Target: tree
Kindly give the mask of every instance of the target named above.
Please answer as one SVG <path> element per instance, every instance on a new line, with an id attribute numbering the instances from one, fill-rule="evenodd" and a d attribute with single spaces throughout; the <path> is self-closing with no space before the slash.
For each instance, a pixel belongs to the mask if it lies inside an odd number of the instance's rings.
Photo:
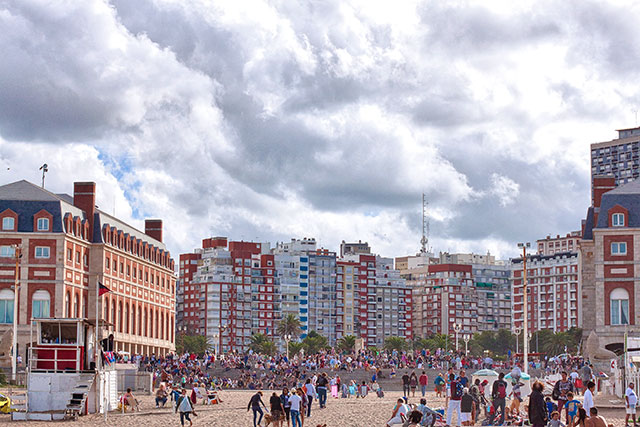
<path id="1" fill-rule="evenodd" d="M 301 342 L 289 342 L 289 349 L 290 355 L 294 355 L 300 353 L 305 347 L 303 343 Z"/>
<path id="2" fill-rule="evenodd" d="M 355 348 L 356 341 L 356 337 L 352 335 L 345 335 L 338 340 L 337 347 L 341 350 L 348 352 L 352 352 Z"/>
<path id="3" fill-rule="evenodd" d="M 448 351 L 448 348 L 452 342 L 446 334 L 433 334 L 426 339 L 428 344 L 427 346 L 432 352 L 439 348 Z"/>
<path id="4" fill-rule="evenodd" d="M 307 354 L 314 354 L 328 347 L 328 343 L 327 338 L 319 334 L 315 331 L 311 331 L 302 341 L 302 343 Z"/>
<path id="5" fill-rule="evenodd" d="M 404 338 L 400 337 L 390 337 L 385 340 L 384 345 L 385 350 L 391 351 L 394 350 L 400 351 L 404 350 L 407 346 L 407 344 Z"/>
<path id="6" fill-rule="evenodd" d="M 276 331 L 279 336 L 283 338 L 286 335 L 290 335 L 292 340 L 296 340 L 300 336 L 301 328 L 301 323 L 298 317 L 293 314 L 287 314 L 279 323 Z"/>
<path id="7" fill-rule="evenodd" d="M 270 355 L 275 353 L 276 347 L 274 343 L 264 334 L 259 333 L 254 335 L 250 339 L 250 349 L 257 353 Z"/>
<path id="8" fill-rule="evenodd" d="M 202 354 L 213 349 L 213 344 L 208 337 L 200 335 L 195 336 L 191 335 L 181 334 L 177 336 L 176 343 L 176 351 L 179 353 L 184 353 L 186 352 L 194 354 Z"/>

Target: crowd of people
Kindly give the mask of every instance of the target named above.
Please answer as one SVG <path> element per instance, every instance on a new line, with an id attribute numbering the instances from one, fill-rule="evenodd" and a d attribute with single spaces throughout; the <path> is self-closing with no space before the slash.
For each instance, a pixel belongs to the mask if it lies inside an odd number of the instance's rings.
<path id="1" fill-rule="evenodd" d="M 522 393 L 522 371 L 520 365 L 516 364 L 509 374 L 509 384 L 504 372 L 500 372 L 487 391 L 490 381 L 477 378 L 473 381 L 468 378 L 464 369 L 456 373 L 451 367 L 445 375 L 440 374 L 433 381 L 437 393 L 444 392 L 446 410 L 435 410 L 429 407 L 425 398 L 425 385 L 429 383 L 425 371 L 419 377 L 414 373 L 405 372 L 402 379 L 404 397 L 400 399 L 394 407 L 386 426 L 431 426 L 437 418 L 451 426 L 455 416 L 456 426 L 472 426 L 479 422 L 483 425 L 497 425 L 547 427 L 611 427 L 599 413 L 594 403 L 594 396 L 596 384 L 592 369 L 587 362 L 581 366 L 573 366 L 572 376 L 565 371 L 561 371 L 561 377 L 554 385 L 549 396 L 544 395 L 545 383 L 536 380 L 532 385 L 527 404 L 521 405 L 524 400 Z M 628 426 L 630 418 L 635 426 L 637 398 L 634 389 L 634 384 L 630 382 L 625 394 L 625 400 L 627 416 L 625 422 Z M 421 396 L 418 404 L 409 404 L 409 399 L 413 397 L 419 384 L 421 388 Z M 582 402 L 576 398 L 581 392 L 584 396 Z M 511 399 L 511 404 L 507 406 L 507 399 Z"/>
<path id="2" fill-rule="evenodd" d="M 458 425 L 526 425 L 560 427 L 606 426 L 593 402 L 594 374 L 591 367 L 580 358 L 566 355 L 532 360 L 528 369 L 538 369 L 538 377 L 561 372 L 561 377 L 552 388 L 540 382 L 532 384 L 528 402 L 524 403 L 521 378 L 522 366 L 516 358 L 495 361 L 489 357 L 469 357 L 455 353 L 420 351 L 407 352 L 391 351 L 362 351 L 346 355 L 332 350 L 310 355 L 297 354 L 290 358 L 285 355 L 269 356 L 253 353 L 216 355 L 210 352 L 200 356 L 193 354 L 142 357 L 138 355 L 122 357 L 116 354 L 120 362 L 137 364 L 141 371 L 153 372 L 157 406 L 165 406 L 170 399 L 176 411 L 180 412 L 182 425 L 191 421 L 190 416 L 199 400 L 204 404 L 221 401 L 219 391 L 226 388 L 256 390 L 246 409 L 253 412 L 254 426 L 259 426 L 266 415 L 272 425 L 302 426 L 304 419 L 310 417 L 314 401 L 321 410 L 327 406 L 327 396 L 338 398 L 365 398 L 370 392 L 380 397 L 385 395 L 379 382 L 380 378 L 401 380 L 404 398 L 396 404 L 386 425 L 430 425 L 437 419 L 449 426 L 454 418 Z M 473 381 L 466 375 L 466 370 L 475 371 L 481 369 L 495 369 L 509 372 L 508 384 L 503 372 L 492 384 L 477 378 Z M 436 396 L 445 398 L 445 408 L 429 408 L 426 392 L 435 389 Z M 340 375 L 349 376 L 346 372 L 366 372 L 367 381 L 342 380 Z M 627 405 L 634 408 L 637 400 L 631 384 L 627 394 Z M 269 396 L 266 408 L 261 390 L 281 390 Z M 427 373 L 430 369 L 443 372 L 430 379 Z M 546 386 L 550 396 L 542 395 Z M 585 395 L 582 401 L 576 399 L 579 394 Z M 417 401 L 411 405 L 408 401 L 417 397 Z"/>

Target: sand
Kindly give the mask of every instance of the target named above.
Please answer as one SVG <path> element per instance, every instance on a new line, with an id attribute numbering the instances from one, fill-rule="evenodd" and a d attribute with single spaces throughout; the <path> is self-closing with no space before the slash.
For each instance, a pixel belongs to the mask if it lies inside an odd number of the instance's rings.
<path id="1" fill-rule="evenodd" d="M 311 418 L 305 419 L 305 427 L 315 427 L 326 423 L 328 427 L 357 427 L 384 426 L 390 417 L 392 409 L 401 392 L 386 392 L 384 398 L 377 398 L 373 393 L 363 399 L 336 399 L 329 397 L 326 409 L 318 409 L 317 400 L 313 402 Z M 8 416 L 0 415 L 0 424 L 16 427 L 21 426 L 41 427 L 117 426 L 130 427 L 180 426 L 179 415 L 168 409 L 156 409 L 153 396 L 137 396 L 141 402 L 141 411 L 130 414 L 109 413 L 106 423 L 103 416 L 92 415 L 80 417 L 79 421 L 49 422 L 10 422 Z M 254 391 L 222 391 L 223 404 L 207 406 L 199 404 L 195 407 L 199 416 L 192 418 L 195 426 L 240 427 L 253 427 L 252 413 L 247 411 L 248 402 Z M 624 426 L 624 410 L 602 410 L 603 415 L 616 426 Z M 444 399 L 436 398 L 435 392 L 428 392 L 427 397 L 428 405 L 433 408 L 444 407 Z M 272 392 L 264 391 L 263 401 L 268 404 L 268 399 Z M 419 392 L 414 399 L 410 397 L 410 403 L 419 403 Z"/>

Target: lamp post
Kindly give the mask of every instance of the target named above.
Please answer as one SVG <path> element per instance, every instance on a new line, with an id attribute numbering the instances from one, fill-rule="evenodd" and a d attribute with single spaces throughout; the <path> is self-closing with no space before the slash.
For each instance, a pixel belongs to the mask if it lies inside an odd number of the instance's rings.
<path id="1" fill-rule="evenodd" d="M 218 333 L 214 333 L 213 336 L 215 344 L 216 342 L 215 347 L 216 355 L 219 359 L 219 338 L 220 334 Z"/>
<path id="2" fill-rule="evenodd" d="M 228 328 L 227 327 L 226 325 L 221 325 L 219 329 L 220 329 L 219 336 L 219 352 L 220 356 L 222 355 L 223 351 L 222 340 L 224 331 Z"/>
<path id="3" fill-rule="evenodd" d="M 285 341 L 286 345 L 286 352 L 287 362 L 289 359 L 289 343 L 292 338 L 292 335 L 290 334 L 285 334 L 283 337 Z"/>
<path id="4" fill-rule="evenodd" d="M 19 309 L 18 306 L 18 294 L 20 286 L 19 275 L 19 266 L 21 255 L 21 245 L 12 245 L 14 250 L 15 264 L 15 274 L 14 293 L 13 316 L 13 326 L 12 349 L 12 379 L 15 383 L 17 374 L 17 359 L 18 355 L 17 342 L 17 330 Z"/>
<path id="5" fill-rule="evenodd" d="M 458 335 L 461 329 L 461 325 L 457 323 L 455 325 L 454 323 L 455 339 L 455 344 L 456 354 L 458 351 Z"/>
<path id="6" fill-rule="evenodd" d="M 528 373 L 528 343 L 527 334 L 529 330 L 528 325 L 528 301 L 527 278 L 527 248 L 531 248 L 531 245 L 528 241 L 524 243 L 518 243 L 518 247 L 522 249 L 523 269 L 523 323 L 524 339 L 523 345 L 524 361 L 524 369 L 525 373 Z"/>
<path id="7" fill-rule="evenodd" d="M 513 332 L 516 336 L 516 354 L 519 353 L 519 336 L 522 330 L 520 327 L 515 327 L 513 331 Z"/>
<path id="8" fill-rule="evenodd" d="M 470 341 L 471 337 L 471 335 L 469 334 L 464 334 L 463 337 L 463 339 L 465 343 L 465 356 L 469 355 L 468 354 L 468 342 Z"/>

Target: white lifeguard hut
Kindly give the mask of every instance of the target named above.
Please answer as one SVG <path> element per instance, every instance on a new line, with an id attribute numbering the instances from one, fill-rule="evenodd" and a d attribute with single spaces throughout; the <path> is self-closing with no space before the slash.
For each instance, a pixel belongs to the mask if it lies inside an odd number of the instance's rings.
<path id="1" fill-rule="evenodd" d="M 12 413 L 12 420 L 59 420 L 69 416 L 76 418 L 81 415 L 112 410 L 117 406 L 117 377 L 115 369 L 102 361 L 108 359 L 110 353 L 97 346 L 95 321 L 82 318 L 45 319 L 31 319 L 31 336 L 27 364 L 27 393 L 26 410 Z"/>

